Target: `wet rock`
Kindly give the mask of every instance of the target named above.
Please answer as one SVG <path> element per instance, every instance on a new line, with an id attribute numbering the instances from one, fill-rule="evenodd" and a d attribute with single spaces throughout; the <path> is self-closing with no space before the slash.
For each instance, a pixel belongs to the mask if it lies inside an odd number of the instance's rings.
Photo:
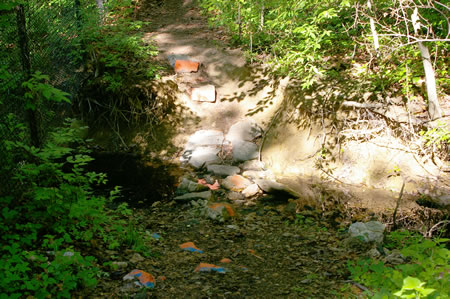
<path id="1" fill-rule="evenodd" d="M 189 137 L 185 147 L 185 150 L 192 150 L 198 147 L 206 146 L 219 147 L 224 143 L 224 136 L 222 132 L 217 130 L 199 130 Z"/>
<path id="2" fill-rule="evenodd" d="M 235 175 L 233 176 L 229 176 L 222 181 L 222 186 L 223 186 L 227 189 L 233 191 L 239 191 L 243 190 L 252 184 L 253 183 L 249 180 L 240 175 Z"/>
<path id="3" fill-rule="evenodd" d="M 237 192 L 232 191 L 227 194 L 227 198 L 232 201 L 242 200 L 246 197 L 242 194 L 243 193 Z"/>
<path id="4" fill-rule="evenodd" d="M 248 160 L 250 161 L 246 161 L 240 165 L 240 168 L 245 171 L 250 170 L 259 171 L 264 170 L 265 167 L 264 162 L 256 160 Z"/>
<path id="5" fill-rule="evenodd" d="M 251 185 L 245 188 L 242 192 L 243 195 L 247 198 L 251 197 L 257 194 L 260 190 L 257 184 L 251 184 Z"/>
<path id="6" fill-rule="evenodd" d="M 183 194 L 192 192 L 196 192 L 205 191 L 209 189 L 208 186 L 203 185 L 189 180 L 190 179 L 184 178 L 183 178 L 181 182 L 176 191 L 176 194 Z"/>
<path id="7" fill-rule="evenodd" d="M 188 154 L 188 158 L 187 160 L 189 164 L 195 168 L 199 168 L 209 164 L 212 164 L 217 163 L 221 161 L 217 154 L 221 151 L 217 148 L 209 147 L 198 147 L 193 150 L 190 154 L 188 152 L 184 152 Z"/>
<path id="8" fill-rule="evenodd" d="M 212 198 L 212 192 L 210 191 L 202 191 L 204 192 L 199 192 L 189 193 L 175 197 L 174 200 L 182 202 L 188 202 L 194 200 L 202 199 L 203 200 L 211 200 Z"/>
<path id="9" fill-rule="evenodd" d="M 136 253 L 130 258 L 130 262 L 134 264 L 139 263 L 137 262 L 141 262 L 145 260 L 146 259 L 139 254 L 140 253 Z"/>
<path id="10" fill-rule="evenodd" d="M 384 224 L 378 221 L 371 221 L 366 223 L 358 222 L 352 224 L 349 228 L 350 237 L 359 238 L 365 242 L 374 242 L 379 244 L 383 242 L 385 226 Z"/>
<path id="11" fill-rule="evenodd" d="M 184 73 L 197 72 L 199 68 L 200 63 L 195 61 L 187 60 L 176 60 L 175 64 L 174 69 L 176 73 Z"/>
<path id="12" fill-rule="evenodd" d="M 240 168 L 235 166 L 225 165 L 208 165 L 207 168 L 208 171 L 216 175 L 221 176 L 232 176 L 239 173 L 240 172 Z"/>
<path id="13" fill-rule="evenodd" d="M 232 152 L 233 160 L 237 162 L 240 162 L 254 159 L 258 158 L 259 152 L 258 146 L 255 143 L 247 141 L 237 140 L 232 142 Z"/>
<path id="14" fill-rule="evenodd" d="M 280 183 L 271 180 L 265 179 L 254 179 L 255 183 L 265 192 L 271 194 L 283 196 L 287 197 L 291 197 L 298 198 L 299 194 L 293 190 L 286 186 Z"/>
<path id="15" fill-rule="evenodd" d="M 204 102 L 210 102 L 212 103 L 216 101 L 216 90 L 214 85 L 203 85 L 205 86 L 197 87 L 192 89 L 191 100 L 195 101 Z"/>
<path id="16" fill-rule="evenodd" d="M 250 119 L 246 119 L 238 122 L 231 126 L 227 135 L 226 134 L 226 139 L 232 142 L 234 147 L 235 141 L 248 141 L 250 142 L 262 136 L 263 132 L 262 128 L 254 121 Z M 250 159 L 245 159 L 248 160 Z"/>

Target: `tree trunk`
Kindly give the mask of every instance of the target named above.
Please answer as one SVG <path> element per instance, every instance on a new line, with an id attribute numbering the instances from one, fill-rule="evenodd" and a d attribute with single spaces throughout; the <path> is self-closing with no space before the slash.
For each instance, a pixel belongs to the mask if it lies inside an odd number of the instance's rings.
<path id="1" fill-rule="evenodd" d="M 370 20 L 370 26 L 373 39 L 374 45 L 375 50 L 378 56 L 379 42 L 377 32 L 375 27 L 375 23 L 374 18 L 370 16 L 369 18 Z M 372 5 L 370 0 L 368 0 L 367 3 L 369 10 L 373 9 L 372 8 Z"/>
<path id="2" fill-rule="evenodd" d="M 264 8 L 265 10 L 264 0 L 261 0 L 261 5 L 260 20 L 260 31 L 262 31 L 264 26 Z"/>
<path id="3" fill-rule="evenodd" d="M 425 73 L 425 80 L 427 89 L 428 103 L 428 112 L 431 120 L 433 120 L 442 117 L 442 111 L 439 104 L 437 96 L 434 70 L 432 65 L 430 56 L 429 51 L 427 46 L 419 41 L 418 46 L 420 50 Z"/>
<path id="4" fill-rule="evenodd" d="M 241 4 L 239 0 L 238 7 L 238 17 L 239 33 L 239 42 L 241 39 Z"/>

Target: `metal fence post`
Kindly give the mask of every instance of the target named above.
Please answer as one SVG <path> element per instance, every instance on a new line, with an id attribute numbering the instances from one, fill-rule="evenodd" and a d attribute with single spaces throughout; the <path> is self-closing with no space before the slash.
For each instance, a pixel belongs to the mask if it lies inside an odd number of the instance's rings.
<path id="1" fill-rule="evenodd" d="M 21 56 L 22 68 L 25 74 L 26 81 L 31 77 L 31 65 L 30 54 L 28 46 L 28 37 L 27 33 L 26 22 L 25 9 L 23 4 L 21 4 L 16 7 L 17 23 L 17 27 L 19 40 L 19 44 Z M 36 147 L 41 147 L 41 142 L 39 126 L 39 121 L 37 113 L 37 109 L 36 105 L 34 109 L 28 108 L 27 110 L 27 114 L 30 131 L 32 145 Z M 32 102 L 35 99 L 31 99 Z"/>

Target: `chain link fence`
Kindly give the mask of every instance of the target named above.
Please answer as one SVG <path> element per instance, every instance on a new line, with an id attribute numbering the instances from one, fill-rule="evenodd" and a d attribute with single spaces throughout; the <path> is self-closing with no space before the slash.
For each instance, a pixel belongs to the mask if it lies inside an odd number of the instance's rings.
<path id="1" fill-rule="evenodd" d="M 10 179 L 15 167 L 21 161 L 14 161 L 13 155 L 7 148 L 7 141 L 21 141 L 27 144 L 33 144 L 33 140 L 43 140 L 54 127 L 60 125 L 66 117 L 70 115 L 71 108 L 70 104 L 41 101 L 34 112 L 26 109 L 26 102 L 24 96 L 25 91 L 21 84 L 37 71 L 50 77 L 47 83 L 68 93 L 72 99 L 79 90 L 83 80 L 81 31 L 82 25 L 82 14 L 79 0 L 30 0 L 24 5 L 16 6 L 0 5 L 0 71 L 0 197 L 7 190 L 14 188 Z"/>

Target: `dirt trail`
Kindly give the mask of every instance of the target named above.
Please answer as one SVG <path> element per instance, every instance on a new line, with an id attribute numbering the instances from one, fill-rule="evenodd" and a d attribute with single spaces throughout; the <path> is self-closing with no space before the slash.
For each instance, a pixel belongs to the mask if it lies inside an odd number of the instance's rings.
<path id="1" fill-rule="evenodd" d="M 243 53 L 238 49 L 233 49 L 227 43 L 226 38 L 222 31 L 208 28 L 207 21 L 201 14 L 197 6 L 190 0 L 170 0 L 165 2 L 159 7 L 153 2 L 144 3 L 138 18 L 151 22 L 150 29 L 146 34 L 147 39 L 157 42 L 159 53 L 158 59 L 167 64 L 169 55 L 185 55 L 201 63 L 200 71 L 196 73 L 170 75 L 165 78 L 176 82 L 180 91 L 178 99 L 179 104 L 186 106 L 199 117 L 199 121 L 194 128 L 184 128 L 191 133 L 197 128 L 203 128 L 218 129 L 224 131 L 228 130 L 229 126 L 240 119 L 245 118 L 247 114 L 252 113 L 252 118 L 264 126 L 278 107 L 277 102 L 276 91 L 271 85 L 273 84 L 259 67 L 255 66 L 251 67 L 247 65 Z M 194 102 L 189 99 L 189 89 L 200 84 L 212 84 L 216 87 L 217 99 L 215 103 L 204 103 Z M 273 102 L 256 113 L 256 109 L 261 108 L 262 100 L 270 97 Z"/>
<path id="2" fill-rule="evenodd" d="M 121 253 L 109 250 L 107 260 L 127 263 L 126 267 L 117 271 L 101 282 L 93 296 L 105 298 L 123 297 L 146 298 L 312 298 L 341 297 L 342 288 L 350 289 L 350 285 L 345 283 L 347 258 L 355 254 L 341 247 L 341 242 L 346 236 L 337 232 L 330 224 L 318 220 L 311 210 L 309 216 L 296 216 L 296 204 L 274 201 L 273 196 L 249 206 L 234 207 L 236 215 L 228 218 L 224 222 L 214 221 L 202 214 L 201 209 L 165 200 L 155 202 L 151 207 L 135 210 L 134 220 L 146 227 L 146 238 L 151 240 L 151 257 L 135 259 L 131 258 L 132 252 Z M 200 72 L 191 74 L 167 75 L 161 81 L 175 80 L 180 90 L 176 105 L 189 108 L 195 116 L 195 122 L 188 122 L 192 117 L 185 117 L 184 126 L 171 141 L 182 147 L 188 136 L 199 129 L 214 129 L 226 132 L 232 124 L 250 114 L 262 127 L 267 126 L 278 106 L 283 85 L 273 85 L 261 69 L 253 68 L 246 65 L 243 53 L 238 49 L 231 49 L 222 38 L 220 31 L 209 30 L 207 22 L 193 2 L 188 0 L 168 0 L 159 5 L 157 1 L 144 1 L 137 16 L 139 20 L 152 22 L 145 32 L 146 38 L 157 41 L 160 61 L 168 64 L 167 57 L 172 54 L 186 55 L 202 63 Z M 214 84 L 217 89 L 217 101 L 213 103 L 195 103 L 189 100 L 189 87 L 205 83 Z M 140 269 L 155 275 L 156 287 L 150 290 L 136 288 L 133 284 L 123 281 L 122 277 L 133 269 Z M 194 272 L 199 263 L 215 264 L 226 269 L 226 273 Z M 203 253 L 183 251 L 178 245 L 192 241 Z M 155 232 L 162 238 L 156 239 L 148 238 Z M 230 259 L 232 263 L 221 263 L 222 258 Z M 178 111 L 183 116 L 187 111 Z"/>

